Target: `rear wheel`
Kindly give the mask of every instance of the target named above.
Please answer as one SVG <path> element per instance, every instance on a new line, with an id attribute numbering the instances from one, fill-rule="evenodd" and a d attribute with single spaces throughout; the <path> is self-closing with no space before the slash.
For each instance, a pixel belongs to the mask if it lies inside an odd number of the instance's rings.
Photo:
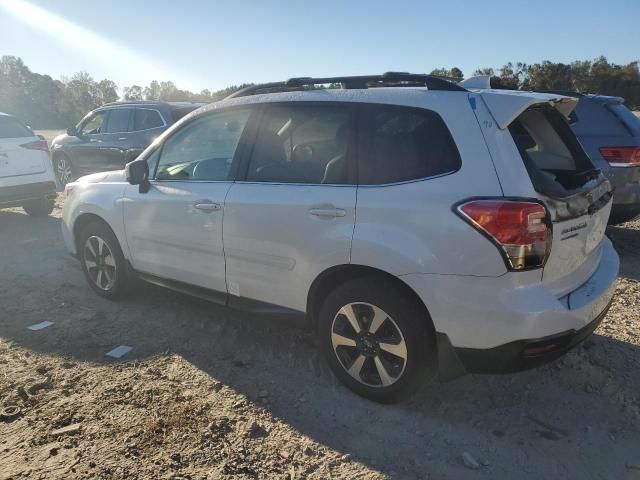
<path id="1" fill-rule="evenodd" d="M 330 368 L 343 383 L 357 394 L 375 401 L 387 403 L 397 401 L 410 395 L 436 372 L 435 342 L 430 333 L 423 313 L 416 301 L 395 285 L 374 276 L 345 282 L 329 295 L 321 308 L 318 327 L 319 342 Z"/>
<path id="2" fill-rule="evenodd" d="M 92 222 L 83 228 L 78 238 L 78 251 L 84 274 L 91 288 L 100 295 L 107 298 L 115 298 L 123 293 L 127 279 L 127 266 L 118 241 L 111 229 L 101 222 Z"/>
<path id="3" fill-rule="evenodd" d="M 53 211 L 55 202 L 51 199 L 42 198 L 42 199 L 33 200 L 25 203 L 22 207 L 25 212 L 31 216 L 36 217 L 44 217 L 49 215 Z"/>
<path id="4" fill-rule="evenodd" d="M 63 187 L 74 180 L 73 168 L 70 160 L 65 154 L 60 154 L 55 157 L 54 164 L 55 173 L 58 180 L 61 186 Z"/>

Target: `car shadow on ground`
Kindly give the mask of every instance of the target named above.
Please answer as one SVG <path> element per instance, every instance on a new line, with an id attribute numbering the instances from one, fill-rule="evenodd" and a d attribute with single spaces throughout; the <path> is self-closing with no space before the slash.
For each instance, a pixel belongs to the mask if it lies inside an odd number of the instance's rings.
<path id="1" fill-rule="evenodd" d="M 151 285 L 136 284 L 123 301 L 113 302 L 98 297 L 87 287 L 77 262 L 67 255 L 59 235 L 59 219 L 33 219 L 15 212 L 0 212 L 0 243 L 3 247 L 0 267 L 0 337 L 36 352 L 106 365 L 120 363 L 104 356 L 113 346 L 128 345 L 134 349 L 120 361 L 141 360 L 171 352 L 179 355 L 205 373 L 257 403 L 260 390 L 268 389 L 270 402 L 265 408 L 306 436 L 395 478 L 420 478 L 434 462 L 453 468 L 452 479 L 478 474 L 460 468 L 460 455 L 467 450 L 487 464 L 488 477 L 508 477 L 516 464 L 523 478 L 539 478 L 542 471 L 552 479 L 570 476 L 585 478 L 622 478 L 628 474 L 624 466 L 638 451 L 638 405 L 640 350 L 637 346 L 596 334 L 557 363 L 519 374 L 500 376 L 465 376 L 451 382 L 428 386 L 408 401 L 392 406 L 377 405 L 354 395 L 338 384 L 320 357 L 309 334 L 272 318 L 250 316 Z M 26 327 L 45 320 L 54 321 L 54 325 L 36 333 Z M 607 447 L 612 452 L 604 458 L 600 453 Z"/>

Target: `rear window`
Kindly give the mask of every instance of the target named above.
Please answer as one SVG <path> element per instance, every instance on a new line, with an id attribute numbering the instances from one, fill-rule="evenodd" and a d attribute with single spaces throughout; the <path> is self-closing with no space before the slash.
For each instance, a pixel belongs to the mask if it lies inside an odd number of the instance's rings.
<path id="1" fill-rule="evenodd" d="M 426 178 L 453 172 L 459 169 L 461 165 L 459 153 L 449 131 L 441 117 L 436 113 L 427 109 L 381 105 L 364 105 L 360 122 L 362 129 L 360 154 L 358 160 L 358 169 L 359 183 L 364 185 L 387 184 Z"/>
<path id="2" fill-rule="evenodd" d="M 568 191 L 581 187 L 598 172 L 586 155 L 564 117 L 555 109 L 547 107 L 535 107 L 526 111 L 510 124 L 509 130 L 530 176 L 536 190 L 551 196 L 556 195 L 565 196 Z"/>
<path id="3" fill-rule="evenodd" d="M 12 117 L 2 115 L 0 118 L 0 138 L 19 138 L 30 137 L 34 136 L 33 132 L 14 118 Z"/>
<path id="4" fill-rule="evenodd" d="M 158 111 L 154 110 L 146 109 L 135 109 L 134 131 L 139 131 L 148 130 L 156 128 L 163 127 L 164 123 Z"/>

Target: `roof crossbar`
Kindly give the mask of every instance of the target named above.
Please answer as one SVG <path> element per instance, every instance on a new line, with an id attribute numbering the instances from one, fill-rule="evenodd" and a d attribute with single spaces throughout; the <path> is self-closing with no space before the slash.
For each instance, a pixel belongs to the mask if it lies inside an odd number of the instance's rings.
<path id="1" fill-rule="evenodd" d="M 303 90 L 307 87 L 324 84 L 339 84 L 345 89 L 364 89 L 373 87 L 392 86 L 425 86 L 431 90 L 460 91 L 466 91 L 466 89 L 446 79 L 436 76 L 424 74 L 413 74 L 406 72 L 387 72 L 380 75 L 325 77 L 316 78 L 310 77 L 301 77 L 291 78 L 285 81 L 268 83 L 246 87 L 230 95 L 226 99 L 265 93 L 296 91 Z"/>

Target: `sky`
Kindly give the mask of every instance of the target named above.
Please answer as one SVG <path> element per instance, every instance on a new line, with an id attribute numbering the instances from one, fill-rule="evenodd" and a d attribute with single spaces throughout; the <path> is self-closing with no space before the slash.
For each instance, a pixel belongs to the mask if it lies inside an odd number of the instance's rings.
<path id="1" fill-rule="evenodd" d="M 171 80 L 180 88 L 194 91 L 215 90 L 242 83 L 276 81 L 292 77 L 374 74 L 389 71 L 428 72 L 435 68 L 458 66 L 468 77 L 478 67 L 500 67 L 508 61 L 534 63 L 546 60 L 568 63 L 604 55 L 613 63 L 626 63 L 640 59 L 640 0 L 525 1 L 521 0 L 480 2 L 413 0 L 392 1 L 324 0 L 227 1 L 185 0 L 175 1 L 109 0 L 105 2 L 70 0 L 0 0 L 0 55 L 20 56 L 32 71 L 58 78 L 87 70 L 97 81 L 108 77 L 121 88 L 135 84 L 145 86 L 152 80 Z"/>

